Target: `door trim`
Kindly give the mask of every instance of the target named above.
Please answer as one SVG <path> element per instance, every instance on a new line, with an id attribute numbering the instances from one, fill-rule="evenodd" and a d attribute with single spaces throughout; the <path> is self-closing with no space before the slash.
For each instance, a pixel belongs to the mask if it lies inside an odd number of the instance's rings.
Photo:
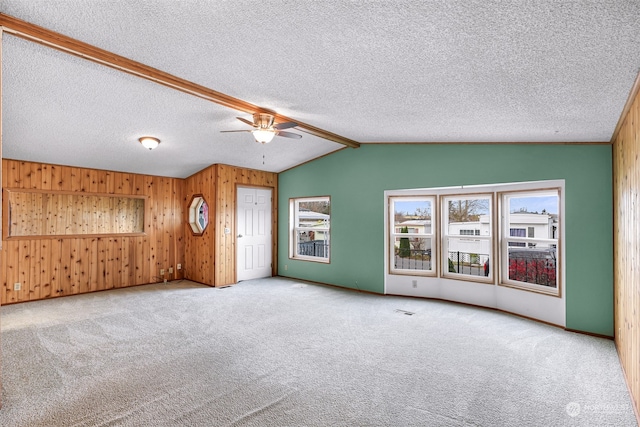
<path id="1" fill-rule="evenodd" d="M 232 239 L 234 263 L 233 276 L 233 283 L 238 283 L 238 270 L 237 253 L 238 243 L 237 239 L 238 231 L 237 223 L 238 209 L 238 188 L 270 189 L 272 196 L 271 208 L 272 258 L 272 276 L 277 276 L 278 272 L 277 268 L 278 264 L 278 238 L 278 186 L 258 185 L 239 183 L 235 183 L 233 203 L 234 217 L 232 232 Z"/>

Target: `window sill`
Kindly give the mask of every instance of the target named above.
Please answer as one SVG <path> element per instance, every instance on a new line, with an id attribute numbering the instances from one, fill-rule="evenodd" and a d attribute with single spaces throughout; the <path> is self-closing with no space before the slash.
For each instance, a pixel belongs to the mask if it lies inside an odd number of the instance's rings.
<path id="1" fill-rule="evenodd" d="M 330 259 L 328 258 L 310 257 L 300 256 L 295 256 L 293 257 L 289 257 L 289 259 L 293 260 L 302 261 L 315 262 L 319 263 L 328 264 L 330 263 Z"/>
<path id="2" fill-rule="evenodd" d="M 517 289 L 531 292 L 560 298 L 561 296 L 560 290 L 556 286 L 556 288 L 539 285 L 534 285 L 523 283 L 499 283 L 499 286 Z"/>

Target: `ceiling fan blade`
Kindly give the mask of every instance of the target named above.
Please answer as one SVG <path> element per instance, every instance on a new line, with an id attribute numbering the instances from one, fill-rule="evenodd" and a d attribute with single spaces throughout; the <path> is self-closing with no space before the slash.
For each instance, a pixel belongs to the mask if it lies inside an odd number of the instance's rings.
<path id="1" fill-rule="evenodd" d="M 239 120 L 253 127 L 255 126 L 254 123 L 248 120 L 241 117 L 235 117 Z"/>
<path id="2" fill-rule="evenodd" d="M 285 123 L 280 123 L 273 125 L 273 128 L 277 130 L 287 129 L 289 128 L 296 127 L 297 125 L 297 123 L 293 122 L 283 122 Z"/>
<path id="3" fill-rule="evenodd" d="M 298 139 L 302 138 L 302 135 L 290 132 L 282 131 L 278 131 L 275 136 L 279 136 L 289 138 Z"/>
<path id="4" fill-rule="evenodd" d="M 250 130 L 228 130 L 226 131 L 221 131 L 219 132 L 224 133 L 241 132 L 253 132 Z"/>

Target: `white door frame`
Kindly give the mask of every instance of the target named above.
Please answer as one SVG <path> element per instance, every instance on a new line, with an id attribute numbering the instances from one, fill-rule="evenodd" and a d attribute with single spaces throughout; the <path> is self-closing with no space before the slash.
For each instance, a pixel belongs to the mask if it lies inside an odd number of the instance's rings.
<path id="1" fill-rule="evenodd" d="M 274 214 L 274 187 L 243 185 L 237 185 L 236 190 L 236 282 L 256 278 L 273 276 L 274 243 L 273 223 L 272 219 Z M 247 213 L 242 206 L 243 202 L 242 198 L 254 191 L 255 203 L 259 203 L 260 192 L 265 199 L 267 206 L 266 210 L 260 211 L 252 212 L 249 218 L 253 224 L 247 227 Z M 258 243 L 258 246 L 247 247 L 245 242 Z M 251 259 L 247 265 L 247 250 L 251 250 Z"/>

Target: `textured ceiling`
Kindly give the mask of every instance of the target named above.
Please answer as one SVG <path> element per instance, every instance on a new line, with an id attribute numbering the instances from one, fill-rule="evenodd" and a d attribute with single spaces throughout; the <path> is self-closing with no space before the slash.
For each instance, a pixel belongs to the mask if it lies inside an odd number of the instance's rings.
<path id="1" fill-rule="evenodd" d="M 640 66 L 640 1 L 534 1 L 366 1 L 146 0 L 129 1 L 71 0 L 1 0 L 0 12 L 31 22 L 199 84 L 359 142 L 572 142 L 609 141 Z M 266 147 L 255 143 L 249 133 L 220 134 L 219 130 L 244 128 L 234 117 L 247 115 L 33 43 L 5 35 L 3 71 L 4 157 L 180 177 L 187 176 L 212 163 L 225 163 L 277 172 L 338 149 L 343 146 L 306 134 L 299 140 L 277 138 Z M 159 148 L 149 153 L 135 141 L 142 134 L 152 134 L 164 140 Z"/>

